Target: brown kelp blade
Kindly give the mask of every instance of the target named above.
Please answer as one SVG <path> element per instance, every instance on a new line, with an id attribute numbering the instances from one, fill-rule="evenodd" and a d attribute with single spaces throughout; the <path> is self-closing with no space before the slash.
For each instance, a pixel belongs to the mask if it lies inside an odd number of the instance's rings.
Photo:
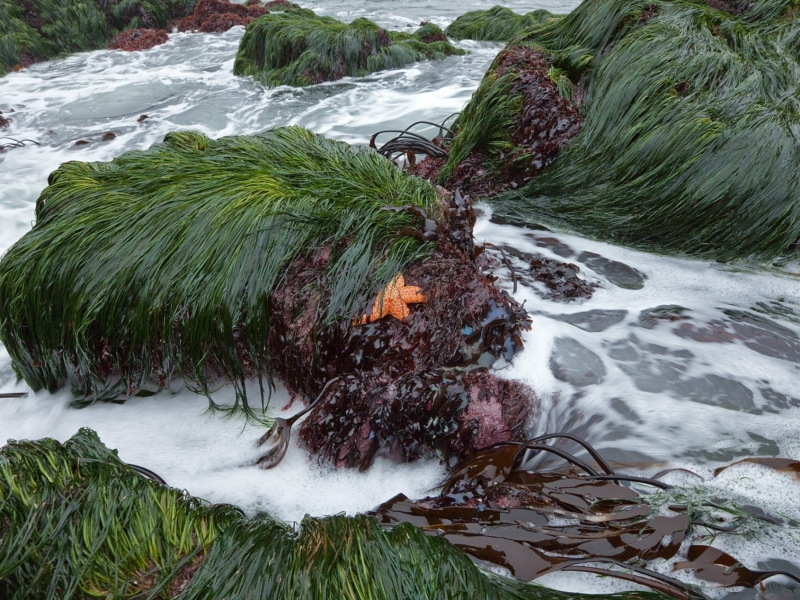
<path id="1" fill-rule="evenodd" d="M 669 514 L 655 509 L 650 499 L 625 484 L 630 482 L 670 490 L 672 486 L 653 478 L 618 474 L 586 441 L 571 434 L 558 433 L 537 437 L 523 444 L 508 443 L 486 448 L 457 466 L 444 484 L 440 495 L 413 501 L 400 494 L 377 508 L 373 513 L 385 527 L 408 521 L 430 534 L 441 536 L 466 552 L 476 563 L 504 569 L 519 580 L 530 581 L 556 571 L 583 571 L 640 584 L 681 600 L 699 597 L 699 593 L 677 580 L 641 566 L 647 561 L 676 557 L 693 526 L 710 526 L 700 522 L 680 504 L 669 505 Z M 727 586 L 754 586 L 771 576 L 782 575 L 795 579 L 794 575 L 781 571 L 756 571 L 745 568 L 734 558 L 712 547 L 692 545 L 688 548 L 687 561 L 677 563 L 676 569 L 696 569 L 698 578 Z M 566 460 L 566 469 L 545 472 L 526 469 L 528 453 L 545 451 Z M 598 466 L 580 459 L 563 449 L 544 445 L 545 441 L 558 438 L 582 445 Z M 767 459 L 770 467 L 793 471 L 793 464 Z M 753 517 L 776 525 L 780 522 L 753 513 Z"/>
<path id="2" fill-rule="evenodd" d="M 766 579 L 776 576 L 784 576 L 800 583 L 800 577 L 784 571 L 759 571 L 748 569 L 732 556 L 718 549 L 709 546 L 699 545 L 692 545 L 687 552 L 688 561 L 677 562 L 674 566 L 674 570 L 692 569 L 699 579 L 712 582 L 724 587 L 754 587 Z"/>
<path id="3" fill-rule="evenodd" d="M 331 385 L 339 381 L 341 377 L 335 377 L 327 381 L 315 399 L 304 408 L 287 419 L 276 418 L 271 428 L 259 439 L 258 446 L 267 445 L 267 450 L 255 463 L 263 468 L 268 469 L 275 467 L 283 458 L 288 448 L 292 424 L 309 412 L 320 402 Z"/>
<path id="4" fill-rule="evenodd" d="M 800 479 L 800 461 L 789 459 L 770 457 L 748 457 L 716 469 L 714 472 L 715 477 L 725 470 L 733 466 L 745 463 L 750 463 L 768 467 L 775 470 L 793 475 L 795 478 Z"/>

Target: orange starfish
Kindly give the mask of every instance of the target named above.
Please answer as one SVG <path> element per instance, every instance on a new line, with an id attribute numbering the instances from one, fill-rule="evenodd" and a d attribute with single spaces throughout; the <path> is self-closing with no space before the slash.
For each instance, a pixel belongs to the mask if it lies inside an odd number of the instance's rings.
<path id="1" fill-rule="evenodd" d="M 362 324 L 371 323 L 387 315 L 391 315 L 402 322 L 411 312 L 406 304 L 421 303 L 426 301 L 426 297 L 418 286 L 406 286 L 402 273 L 397 274 L 378 295 L 375 301 L 370 316 L 364 315 L 360 322 L 354 320 L 354 324 Z"/>

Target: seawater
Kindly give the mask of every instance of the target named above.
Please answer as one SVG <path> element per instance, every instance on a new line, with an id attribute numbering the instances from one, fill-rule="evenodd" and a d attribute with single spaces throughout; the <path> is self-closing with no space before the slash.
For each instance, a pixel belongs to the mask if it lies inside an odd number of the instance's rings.
<path id="1" fill-rule="evenodd" d="M 673 473 L 665 479 L 675 484 L 702 487 L 800 520 L 800 481 L 756 465 L 740 465 L 713 479 L 713 468 L 749 455 L 800 459 L 800 294 L 797 265 L 759 268 L 744 264 L 725 265 L 654 255 L 562 233 L 495 223 L 490 208 L 482 205 L 474 237 L 515 251 L 511 262 L 519 280 L 516 296 L 533 317 L 533 328 L 524 335 L 525 349 L 509 364 L 496 364 L 499 375 L 527 382 L 540 399 L 531 435 L 566 430 L 583 435 L 626 472 L 647 475 L 668 467 L 689 467 L 707 481 Z M 139 54 L 98 50 L 40 64 L 0 79 L 0 110 L 15 120 L 4 135 L 41 143 L 0 153 L 0 252 L 4 252 L 32 226 L 35 202 L 51 171 L 68 160 L 106 161 L 128 150 L 146 148 L 174 129 L 196 129 L 212 137 L 254 133 L 292 123 L 349 143 L 365 144 L 376 130 L 403 128 L 415 120 L 441 121 L 464 106 L 502 44 L 460 41 L 468 55 L 301 89 L 283 87 L 269 90 L 231 73 L 241 27 L 222 34 L 172 34 L 167 44 Z M 207 412 L 207 401 L 188 392 L 73 409 L 70 394 L 40 392 L 23 399 L 0 399 L 0 439 L 70 438 L 81 426 L 92 427 L 124 460 L 151 468 L 175 486 L 214 502 L 232 502 L 252 514 L 264 511 L 291 522 L 310 515 L 365 511 L 399 492 L 416 498 L 433 492 L 445 473 L 433 460 L 404 466 L 380 461 L 366 473 L 331 471 L 309 460 L 306 452 L 293 444 L 285 460 L 272 472 L 253 468 L 261 427 Z M 465 11 L 492 6 L 487 2 L 348 0 L 305 3 L 310 9 L 347 21 L 362 15 L 395 30 L 429 20 L 443 26 Z M 800 532 L 791 529 L 753 537 L 720 536 L 715 545 L 732 552 L 752 569 L 776 559 L 800 571 Z M 526 276 L 526 258 L 539 256 L 577 265 L 583 278 L 597 286 L 591 299 L 566 303 L 547 300 L 545 290 Z M 574 574 L 559 574 L 542 581 L 573 591 L 609 591 L 627 586 Z M 0 392 L 31 391 L 16 381 L 7 352 L 0 346 Z M 568 13 L 576 2 L 505 2 L 519 13 L 539 8 Z M 293 414 L 285 391 L 278 389 L 270 402 L 273 413 Z M 497 268 L 498 284 L 512 293 L 511 272 Z M 218 402 L 232 399 L 232 390 L 222 389 L 214 395 Z M 650 565 L 669 574 L 670 565 Z"/>

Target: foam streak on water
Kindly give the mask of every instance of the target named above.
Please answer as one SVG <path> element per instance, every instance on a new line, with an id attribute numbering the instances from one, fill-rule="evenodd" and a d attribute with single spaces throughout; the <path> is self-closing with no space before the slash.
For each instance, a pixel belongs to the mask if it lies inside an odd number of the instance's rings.
<path id="1" fill-rule="evenodd" d="M 513 248 L 522 258 L 511 259 L 522 281 L 516 295 L 533 316 L 533 329 L 525 335 L 525 350 L 500 373 L 529 383 L 541 400 L 531 434 L 567 430 L 585 436 L 608 456 L 633 471 L 649 475 L 667 466 L 687 466 L 710 479 L 713 467 L 750 454 L 800 459 L 800 285 L 791 273 L 737 268 L 652 255 L 572 236 L 493 223 L 486 207 L 475 231 L 476 239 Z M 217 35 L 173 34 L 167 44 L 143 53 L 97 51 L 46 63 L 0 79 L 0 109 L 15 120 L 4 135 L 38 140 L 43 144 L 0 153 L 0 253 L 30 229 L 35 201 L 51 171 L 67 160 L 108 160 L 131 149 L 145 149 L 175 129 L 197 129 L 213 137 L 254 133 L 279 125 L 298 124 L 337 139 L 364 144 L 376 130 L 401 128 L 418 119 L 439 121 L 463 107 L 501 45 L 462 41 L 468 55 L 303 89 L 267 89 L 230 73 L 242 28 Z M 207 400 L 188 393 L 71 410 L 68 393 L 39 393 L 22 400 L 0 399 L 0 440 L 51 436 L 64 441 L 83 425 L 96 429 L 107 446 L 119 449 L 121 459 L 154 469 L 171 484 L 212 501 L 237 503 L 251 513 L 267 511 L 279 518 L 297 520 L 307 512 L 315 515 L 366 510 L 400 491 L 413 498 L 425 495 L 445 473 L 435 462 L 398 466 L 379 461 L 367 474 L 332 472 L 310 463 L 305 452 L 293 445 L 281 466 L 267 473 L 251 466 L 261 428 L 206 412 Z M 427 19 L 445 25 L 463 11 L 492 6 L 492 2 L 337 0 L 307 4 L 318 12 L 348 20 L 360 15 L 397 29 Z M 709 485 L 794 516 L 800 482 L 753 465 L 732 469 Z M 525 254 L 574 263 L 597 288 L 591 300 L 564 304 L 541 298 L 541 288 L 525 279 Z M 750 568 L 769 556 L 800 563 L 800 545 L 792 537 L 768 542 L 745 541 L 732 550 Z M 15 381 L 8 354 L 0 346 L 0 392 L 27 390 Z M 518 12 L 541 8 L 565 12 L 576 3 L 551 0 L 545 3 L 506 2 Z M 550 582 L 595 593 L 599 589 L 573 574 Z M 509 272 L 498 268 L 499 283 L 511 291 Z M 272 406 L 278 409 L 288 402 L 285 392 L 277 391 Z M 233 398 L 231 390 L 221 390 L 216 401 Z M 116 134 L 112 141 L 99 141 L 105 132 Z"/>

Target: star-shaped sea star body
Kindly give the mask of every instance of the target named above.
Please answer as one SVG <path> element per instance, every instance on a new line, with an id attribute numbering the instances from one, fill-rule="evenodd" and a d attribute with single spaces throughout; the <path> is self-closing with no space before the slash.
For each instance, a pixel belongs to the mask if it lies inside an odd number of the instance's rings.
<path id="1" fill-rule="evenodd" d="M 406 286 L 402 274 L 398 273 L 377 296 L 370 315 L 364 315 L 359 324 L 371 323 L 387 315 L 391 315 L 399 320 L 403 321 L 410 313 L 408 304 L 426 302 L 426 297 L 418 286 Z"/>

